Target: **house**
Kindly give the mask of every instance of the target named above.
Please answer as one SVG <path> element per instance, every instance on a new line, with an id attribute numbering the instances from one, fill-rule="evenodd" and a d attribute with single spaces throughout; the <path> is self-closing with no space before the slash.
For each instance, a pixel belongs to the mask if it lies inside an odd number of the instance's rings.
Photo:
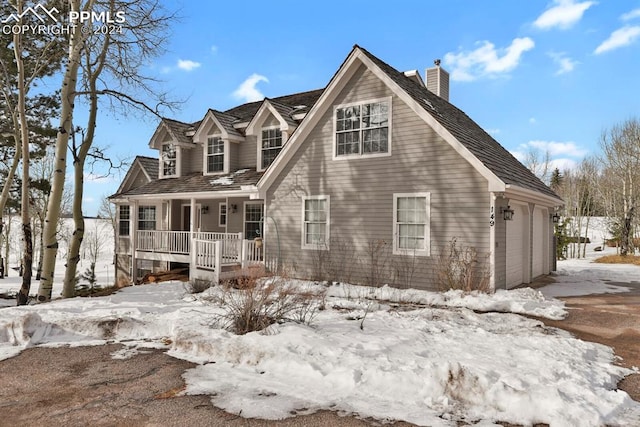
<path id="1" fill-rule="evenodd" d="M 429 289 L 435 288 L 439 257 L 453 240 L 476 251 L 479 263 L 489 271 L 492 288 L 512 288 L 553 270 L 554 254 L 552 215 L 563 201 L 463 112 L 448 102 L 449 77 L 438 63 L 426 71 L 426 85 L 417 71 L 400 72 L 356 45 L 324 89 L 245 104 L 224 112 L 209 110 L 201 121 L 189 124 L 163 119 L 149 144 L 160 153 L 157 159 L 137 158 L 112 201 L 118 205 L 120 232 L 117 258 L 122 277 L 147 270 L 182 265 L 190 267 L 190 276 L 219 278 L 255 264 L 286 270 L 293 276 L 337 279 L 370 284 L 389 283 Z"/>

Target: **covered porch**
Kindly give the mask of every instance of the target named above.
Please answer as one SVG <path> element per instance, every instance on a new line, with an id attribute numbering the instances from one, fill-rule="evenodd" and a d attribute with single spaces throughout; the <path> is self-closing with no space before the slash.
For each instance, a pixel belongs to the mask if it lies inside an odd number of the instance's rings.
<path id="1" fill-rule="evenodd" d="M 182 198 L 175 195 L 159 198 L 140 198 L 129 202 L 129 230 L 127 244 L 132 263 L 132 276 L 135 280 L 148 272 L 179 267 L 188 267 L 189 279 L 204 279 L 216 282 L 222 279 L 247 273 L 247 269 L 264 265 L 264 256 L 262 246 L 262 224 L 264 216 L 264 203 L 247 195 L 220 196 L 210 193 L 197 197 Z"/>

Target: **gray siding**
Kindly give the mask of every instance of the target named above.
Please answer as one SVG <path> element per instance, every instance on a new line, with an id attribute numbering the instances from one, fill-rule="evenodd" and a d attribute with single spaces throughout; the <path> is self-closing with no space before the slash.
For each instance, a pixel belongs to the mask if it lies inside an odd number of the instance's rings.
<path id="1" fill-rule="evenodd" d="M 391 255 L 393 232 L 393 193 L 431 192 L 431 257 L 416 257 L 413 279 L 409 285 L 416 288 L 435 289 L 434 269 L 440 252 L 453 237 L 457 238 L 459 243 L 476 248 L 484 257 L 489 251 L 489 227 L 488 223 L 489 199 L 486 181 L 407 106 L 394 95 L 392 102 L 392 156 L 332 161 L 333 137 L 333 109 L 327 111 L 267 193 L 268 215 L 277 219 L 281 252 L 281 262 L 292 274 L 302 277 L 318 276 L 318 272 L 334 259 L 339 258 L 348 265 L 350 281 L 364 283 L 372 281 L 368 250 L 370 242 L 383 242 L 383 255 L 379 265 L 385 264 L 377 284 L 386 283 L 405 284 L 396 270 L 402 270 L 402 265 L 407 263 L 407 257 Z M 331 251 L 301 250 L 301 234 L 302 198 L 306 195 L 330 195 Z M 390 90 L 370 72 L 361 67 L 334 102 L 333 105 L 390 96 Z M 268 228 L 267 251 L 275 251 L 276 240 L 273 231 Z M 355 254 L 348 259 L 344 260 L 344 254 Z"/>
<path id="2" fill-rule="evenodd" d="M 237 157 L 237 161 L 238 169 L 246 168 L 255 169 L 257 166 L 257 137 L 254 135 L 247 135 L 244 140 L 238 146 Z"/>
<path id="3" fill-rule="evenodd" d="M 192 148 L 182 148 L 182 176 L 192 173 L 198 172 L 202 172 L 203 168 L 203 147 L 199 144 L 198 144 Z"/>
<path id="4" fill-rule="evenodd" d="M 239 169 L 239 144 L 234 142 L 229 142 L 229 153 L 224 154 L 229 156 L 229 173 Z"/>

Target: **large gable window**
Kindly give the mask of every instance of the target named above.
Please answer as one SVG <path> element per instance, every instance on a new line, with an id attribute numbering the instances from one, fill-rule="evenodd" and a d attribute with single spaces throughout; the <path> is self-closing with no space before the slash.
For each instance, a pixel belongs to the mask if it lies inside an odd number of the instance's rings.
<path id="1" fill-rule="evenodd" d="M 282 149 L 282 131 L 278 128 L 262 129 L 262 150 L 261 155 L 262 159 L 261 164 L 262 169 L 266 168 L 271 164 Z"/>
<path id="2" fill-rule="evenodd" d="M 329 206 L 329 196 L 312 196 L 303 198 L 302 239 L 302 247 L 305 249 L 328 249 L 329 237 L 329 215 L 330 211 Z"/>
<path id="3" fill-rule="evenodd" d="M 163 177 L 170 177 L 177 176 L 177 151 L 176 146 L 172 143 L 164 143 L 161 148 L 161 171 Z"/>
<path id="4" fill-rule="evenodd" d="M 390 99 L 339 106 L 335 108 L 335 157 L 350 156 L 361 156 L 387 154 L 390 152 L 390 140 L 389 136 L 390 120 Z"/>
<path id="5" fill-rule="evenodd" d="M 222 138 L 218 136 L 210 136 L 207 140 L 206 162 L 207 172 L 208 173 L 224 172 L 224 142 Z"/>
<path id="6" fill-rule="evenodd" d="M 407 194 L 394 194 L 394 243 L 393 250 L 394 254 L 428 256 L 430 253 L 430 193 L 411 193 Z"/>

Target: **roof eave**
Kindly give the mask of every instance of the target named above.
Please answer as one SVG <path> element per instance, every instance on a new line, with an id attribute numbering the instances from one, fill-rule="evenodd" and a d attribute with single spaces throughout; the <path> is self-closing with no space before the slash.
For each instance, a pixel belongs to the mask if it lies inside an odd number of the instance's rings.
<path id="1" fill-rule="evenodd" d="M 549 207 L 555 207 L 562 206 L 566 203 L 562 199 L 533 190 L 507 183 L 504 196 L 509 197 L 513 196 L 517 197 L 521 197 L 526 200 Z"/>

